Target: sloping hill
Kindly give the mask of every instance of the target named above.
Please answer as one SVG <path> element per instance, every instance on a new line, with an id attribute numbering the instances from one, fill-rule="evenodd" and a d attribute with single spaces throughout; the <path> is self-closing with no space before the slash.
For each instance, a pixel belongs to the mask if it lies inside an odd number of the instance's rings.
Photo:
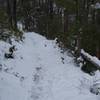
<path id="1" fill-rule="evenodd" d="M 88 75 L 87 75 L 80 71 L 80 68 L 75 65 L 73 59 L 73 57 L 68 56 L 68 55 L 67 51 L 65 54 L 60 53 L 61 51 L 57 46 L 55 42 L 56 41 L 49 40 L 35 33 L 25 33 L 25 38 L 23 42 L 17 42 L 12 39 L 13 43 L 12 45 L 15 45 L 16 49 L 14 53 L 14 59 L 6 59 L 4 56 L 5 52 L 8 52 L 9 48 L 11 45 L 7 43 L 1 41 L 0 44 L 0 100 L 100 100 L 99 96 L 93 95 L 95 94 L 90 93 L 90 88 L 93 82 L 93 78 Z"/>

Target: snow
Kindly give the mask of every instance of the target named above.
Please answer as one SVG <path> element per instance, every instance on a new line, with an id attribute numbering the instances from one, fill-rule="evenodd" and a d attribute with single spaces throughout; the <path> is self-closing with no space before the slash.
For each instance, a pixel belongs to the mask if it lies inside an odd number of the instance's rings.
<path id="1" fill-rule="evenodd" d="M 95 9 L 100 9 L 100 3 L 98 1 L 95 5 Z"/>
<path id="2" fill-rule="evenodd" d="M 81 52 L 82 54 L 89 58 L 89 59 L 100 67 L 100 60 L 96 57 L 90 55 L 82 49 Z"/>
<path id="3" fill-rule="evenodd" d="M 91 7 L 94 9 L 100 9 L 100 3 L 98 1 L 96 4 L 92 4 Z"/>
<path id="4" fill-rule="evenodd" d="M 23 26 L 21 22 L 18 22 L 17 25 L 18 30 L 22 32 L 23 32 Z"/>
<path id="5" fill-rule="evenodd" d="M 95 77 L 89 76 L 89 75 L 82 72 L 79 67 L 77 67 L 74 63 L 73 57 L 69 56 L 68 52 L 65 52 L 63 55 L 57 45 L 55 40 L 47 40 L 46 38 L 39 35 L 33 32 L 28 32 L 30 33 L 25 33 L 24 36 L 25 38 L 23 42 L 17 42 L 12 39 L 13 41 L 12 45 L 9 44 L 2 41 L 0 41 L 0 100 L 100 100 L 100 96 L 98 95 L 92 94 L 90 91 L 90 87 L 93 86 L 94 78 Z M 15 44 L 16 50 L 14 53 L 14 59 L 8 59 L 4 58 L 4 54 L 9 51 L 9 47 L 10 47 Z"/>

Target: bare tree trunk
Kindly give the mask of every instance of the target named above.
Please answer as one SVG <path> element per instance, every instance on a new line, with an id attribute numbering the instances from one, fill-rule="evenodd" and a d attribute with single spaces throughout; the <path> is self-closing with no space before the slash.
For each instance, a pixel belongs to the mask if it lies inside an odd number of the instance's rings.
<path id="1" fill-rule="evenodd" d="M 78 24 L 79 18 L 79 2 L 80 1 L 76 0 L 76 24 Z"/>
<path id="2" fill-rule="evenodd" d="M 65 9 L 64 11 L 64 31 L 65 33 L 68 32 L 68 13 Z"/>
<path id="3" fill-rule="evenodd" d="M 92 24 L 95 24 L 95 15 L 96 17 L 95 13 L 95 9 L 93 9 L 92 16 Z M 95 1 L 93 0 L 92 1 L 93 6 L 95 3 Z"/>
<path id="4" fill-rule="evenodd" d="M 80 14 L 79 10 L 80 12 L 79 3 L 81 1 L 77 0 L 76 1 L 76 23 L 77 27 L 79 28 L 77 28 L 77 32 L 76 36 L 77 34 L 76 41 L 76 49 L 75 47 L 76 56 L 79 57 L 80 56 L 81 46 L 81 29 L 82 28 L 78 27 L 79 23 L 80 25 L 80 17 L 79 12 Z"/>
<path id="5" fill-rule="evenodd" d="M 8 18 L 10 25 L 11 28 L 16 29 L 17 27 L 16 13 L 16 0 L 7 0 L 7 10 Z"/>
<path id="6" fill-rule="evenodd" d="M 8 18 L 8 22 L 11 28 L 13 26 L 12 21 L 12 17 L 11 10 L 11 6 L 10 2 L 11 4 L 10 0 L 7 0 L 7 10 Z"/>
<path id="7" fill-rule="evenodd" d="M 100 60 L 100 51 L 99 44 L 97 44 L 96 47 L 96 55 Z"/>
<path id="8" fill-rule="evenodd" d="M 49 13 L 51 18 L 53 18 L 53 0 L 50 0 L 49 3 Z"/>
<path id="9" fill-rule="evenodd" d="M 13 17 L 13 25 L 14 29 L 17 29 L 17 25 L 16 12 L 16 0 L 13 0 L 13 15 L 12 13 Z"/>

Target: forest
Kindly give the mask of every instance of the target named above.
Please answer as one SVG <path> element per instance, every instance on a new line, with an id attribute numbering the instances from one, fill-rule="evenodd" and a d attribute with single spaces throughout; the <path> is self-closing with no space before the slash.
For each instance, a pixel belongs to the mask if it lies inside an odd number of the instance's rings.
<path id="1" fill-rule="evenodd" d="M 0 100 L 100 100 L 100 0 L 0 0 Z"/>
<path id="2" fill-rule="evenodd" d="M 19 31 L 17 25 L 19 23 L 21 23 L 23 26 L 23 30 L 32 32 L 33 31 L 45 36 L 49 39 L 57 39 L 57 42 L 62 49 L 64 50 L 68 49 L 74 52 L 74 54 L 76 57 L 80 55 L 80 50 L 83 49 L 87 52 L 93 56 L 95 56 L 98 58 L 100 58 L 100 12 L 100 1 L 98 0 L 27 0 L 29 1 L 21 0 L 0 0 L 0 34 L 1 39 L 4 39 L 8 37 L 8 38 L 13 34 L 18 37 L 22 37 L 22 32 Z M 9 31 L 8 35 L 6 36 L 4 32 Z"/>

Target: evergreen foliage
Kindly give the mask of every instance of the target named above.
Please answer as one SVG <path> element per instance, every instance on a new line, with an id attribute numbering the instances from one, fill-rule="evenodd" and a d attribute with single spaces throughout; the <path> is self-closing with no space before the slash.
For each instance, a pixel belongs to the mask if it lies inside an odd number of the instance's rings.
<path id="1" fill-rule="evenodd" d="M 17 26 L 17 22 L 21 22 L 25 27 L 24 28 L 25 31 L 34 31 L 39 33 L 45 36 L 49 39 L 53 39 L 58 38 L 59 43 L 61 43 L 61 47 L 68 48 L 75 50 L 76 54 L 79 54 L 81 48 L 85 49 L 87 52 L 93 55 L 100 57 L 100 28 L 99 30 L 100 24 L 100 9 L 96 8 L 96 3 L 100 2 L 99 0 L 27 0 L 29 1 L 23 0 L 0 0 L 1 1 L 6 3 L 2 3 L 7 5 L 0 7 L 0 26 L 7 27 L 12 31 L 13 30 L 16 35 L 17 36 L 21 34 L 22 33 L 18 32 Z M 2 29 L 1 27 L 0 30 Z M 77 51 L 76 49 L 77 46 Z"/>

